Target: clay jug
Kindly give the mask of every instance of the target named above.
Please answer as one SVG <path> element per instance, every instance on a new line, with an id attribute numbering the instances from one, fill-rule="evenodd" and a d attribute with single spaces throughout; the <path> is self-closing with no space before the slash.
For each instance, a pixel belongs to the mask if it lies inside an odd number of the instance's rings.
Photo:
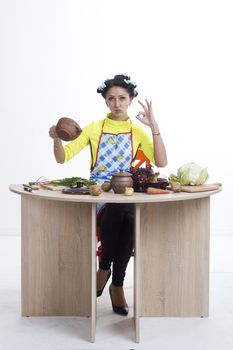
<path id="1" fill-rule="evenodd" d="M 112 174 L 111 182 L 111 186 L 115 194 L 116 193 L 124 193 L 126 187 L 133 187 L 133 183 L 132 174 L 127 172 L 125 172 L 121 169 L 119 172 L 115 173 Z"/>

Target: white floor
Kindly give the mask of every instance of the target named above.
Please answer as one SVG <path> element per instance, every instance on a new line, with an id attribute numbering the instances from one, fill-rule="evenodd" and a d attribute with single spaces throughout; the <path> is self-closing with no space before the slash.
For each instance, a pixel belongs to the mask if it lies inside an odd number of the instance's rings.
<path id="1" fill-rule="evenodd" d="M 133 320 L 133 259 L 129 266 L 125 286 L 126 295 L 131 310 L 127 318 L 112 313 L 107 287 L 102 297 L 98 299 L 98 312 L 96 340 L 93 344 L 89 342 L 89 325 L 90 319 L 86 318 L 64 317 L 34 317 L 24 318 L 20 317 L 20 236 L 0 236 L 0 350 L 26 350 L 30 349 L 37 350 L 88 350 L 92 349 L 105 350 L 157 349 L 161 350 L 168 349 L 191 350 L 195 349 L 224 350 L 233 350 L 233 236 L 211 236 L 210 283 L 210 318 L 141 318 L 141 340 L 139 344 L 134 343 Z"/>

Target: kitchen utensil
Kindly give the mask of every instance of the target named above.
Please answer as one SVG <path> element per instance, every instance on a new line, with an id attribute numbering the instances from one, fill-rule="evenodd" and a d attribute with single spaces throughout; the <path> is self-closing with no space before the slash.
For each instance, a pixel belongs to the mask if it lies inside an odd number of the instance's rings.
<path id="1" fill-rule="evenodd" d="M 186 186 L 182 186 L 182 191 L 185 192 L 193 193 L 198 192 L 209 191 L 218 189 L 223 185 L 220 183 L 215 183 L 211 184 L 195 185 L 191 186 L 191 185 Z"/>
<path id="2" fill-rule="evenodd" d="M 77 138 L 80 134 L 82 130 L 75 120 L 72 119 L 67 117 L 63 117 L 59 119 L 56 126 L 56 131 L 59 137 L 60 138 L 65 141 L 71 141 Z"/>
<path id="3" fill-rule="evenodd" d="M 124 193 L 126 187 L 133 187 L 133 183 L 132 174 L 127 172 L 124 172 L 121 168 L 120 171 L 116 173 L 113 173 L 112 176 L 111 181 L 110 181 L 112 189 L 113 189 L 114 193 Z"/>

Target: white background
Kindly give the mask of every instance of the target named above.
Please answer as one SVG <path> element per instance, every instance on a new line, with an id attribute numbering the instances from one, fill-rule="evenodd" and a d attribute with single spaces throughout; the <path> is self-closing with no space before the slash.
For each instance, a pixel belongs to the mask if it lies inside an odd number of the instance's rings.
<path id="1" fill-rule="evenodd" d="M 118 73 L 128 73 L 138 85 L 139 100 L 147 98 L 153 101 L 154 109 L 168 153 L 168 167 L 159 170 L 163 174 L 175 173 L 180 165 L 192 161 L 207 167 L 210 175 L 209 182 L 223 182 L 223 192 L 211 198 L 211 234 L 233 234 L 232 197 L 233 193 L 232 176 L 232 152 L 233 80 L 233 2 L 225 0 L 216 1 L 198 0 L 159 1 L 113 0 L 0 0 L 0 85 L 1 149 L 1 207 L 0 234 L 20 234 L 20 197 L 10 192 L 8 188 L 9 184 L 35 180 L 40 176 L 51 178 L 78 176 L 89 177 L 89 149 L 85 149 L 80 155 L 65 165 L 59 165 L 54 160 L 51 140 L 48 135 L 49 127 L 64 115 L 75 119 L 82 127 L 93 120 L 103 118 L 107 111 L 103 98 L 95 91 L 102 81 Z M 132 117 L 141 109 L 135 99 L 129 112 Z"/>

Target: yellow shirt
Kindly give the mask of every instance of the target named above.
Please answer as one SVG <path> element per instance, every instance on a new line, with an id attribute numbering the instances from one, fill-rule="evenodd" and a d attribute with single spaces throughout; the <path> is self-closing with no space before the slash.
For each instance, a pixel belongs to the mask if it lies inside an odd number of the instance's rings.
<path id="1" fill-rule="evenodd" d="M 103 124 L 104 124 L 103 132 L 115 134 L 130 132 L 132 126 L 133 153 L 133 157 L 135 157 L 138 149 L 143 150 L 144 154 L 149 158 L 152 163 L 155 163 L 154 158 L 153 146 L 153 142 L 152 138 L 148 134 L 140 125 L 131 123 L 130 117 L 127 121 L 118 121 L 110 119 L 108 114 L 105 119 L 94 121 L 83 128 L 82 132 L 79 137 L 69 143 L 64 147 L 65 155 L 65 162 L 69 161 L 69 160 L 75 156 L 86 146 L 90 145 L 92 158 L 91 161 L 91 166 L 96 163 L 97 150 Z"/>

